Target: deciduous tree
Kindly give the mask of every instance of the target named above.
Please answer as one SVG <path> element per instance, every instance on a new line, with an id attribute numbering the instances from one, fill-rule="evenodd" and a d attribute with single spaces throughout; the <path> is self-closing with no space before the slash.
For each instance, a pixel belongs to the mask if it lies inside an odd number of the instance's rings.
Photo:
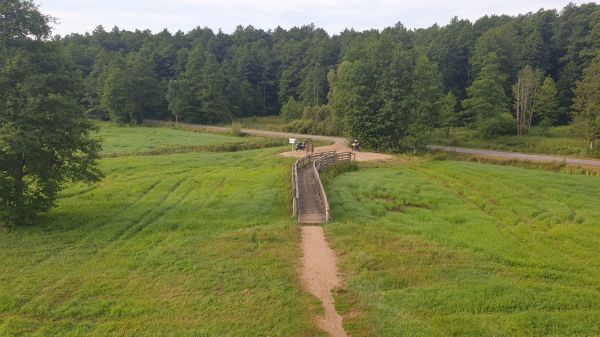
<path id="1" fill-rule="evenodd" d="M 573 116 L 576 127 L 586 139 L 589 144 L 589 149 L 593 151 L 596 147 L 596 142 L 600 137 L 600 52 L 596 56 L 592 61 L 590 65 L 584 70 L 583 78 L 578 82 L 574 91 L 575 97 L 573 107 Z"/>
<path id="2" fill-rule="evenodd" d="M 37 212 L 48 210 L 56 201 L 61 188 L 69 181 L 96 181 L 102 176 L 97 166 L 99 143 L 90 136 L 95 127 L 87 120 L 79 100 L 82 95 L 82 77 L 66 53 L 56 43 L 39 40 L 47 34 L 48 18 L 39 12 L 30 1 L 9 1 L 0 3 L 0 17 L 15 16 L 21 19 L 2 21 L 0 28 L 15 44 L 4 49 L 0 61 L 0 224 L 18 224 L 32 219 Z M 29 37 L 38 35 L 34 41 Z"/>
<path id="3" fill-rule="evenodd" d="M 471 120 L 477 123 L 481 123 L 490 118 L 497 117 L 502 113 L 508 111 L 508 99 L 502 85 L 506 77 L 500 70 L 500 66 L 497 56 L 493 53 L 489 53 L 483 63 L 482 68 L 478 76 L 468 89 L 468 98 L 463 101 L 463 106 Z"/>
<path id="4" fill-rule="evenodd" d="M 543 127 L 547 127 L 557 124 L 560 113 L 557 88 L 555 82 L 551 76 L 547 76 L 544 81 L 535 100 L 533 108 L 534 113 L 540 121 L 540 123 Z"/>
<path id="5" fill-rule="evenodd" d="M 530 66 L 527 66 L 518 72 L 517 78 L 517 82 L 513 87 L 513 94 L 514 100 L 513 105 L 514 109 L 518 135 L 522 135 L 525 129 L 530 129 L 533 123 L 535 110 L 533 109 L 535 100 L 541 85 L 542 77 L 541 71 L 532 69 Z"/>
<path id="6" fill-rule="evenodd" d="M 457 100 L 452 92 L 448 92 L 446 96 L 443 97 L 441 105 L 441 126 L 445 127 L 446 135 L 449 135 L 453 128 L 457 126 L 459 121 L 459 116 L 456 110 L 457 106 Z"/>

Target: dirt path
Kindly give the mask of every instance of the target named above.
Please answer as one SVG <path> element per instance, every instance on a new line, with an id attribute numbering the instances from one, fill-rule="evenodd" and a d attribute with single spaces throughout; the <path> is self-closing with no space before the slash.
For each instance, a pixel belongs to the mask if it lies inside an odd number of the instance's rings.
<path id="1" fill-rule="evenodd" d="M 522 160 L 526 161 L 547 163 L 552 162 L 564 162 L 569 165 L 575 166 L 592 167 L 600 167 L 600 160 L 594 159 L 583 159 L 540 154 L 530 154 L 513 152 L 468 148 L 432 145 L 429 149 L 455 153 L 468 154 L 483 157 L 490 157 Z M 241 131 L 247 134 L 257 136 L 280 138 L 291 138 L 302 139 L 306 138 L 314 140 L 326 141 L 334 144 L 331 145 L 315 148 L 315 152 L 322 152 L 334 150 L 340 152 L 351 151 L 344 138 L 339 137 L 312 135 L 293 133 L 269 131 L 253 129 L 242 129 Z M 377 160 L 386 160 L 394 158 L 391 155 L 368 152 L 356 152 L 356 160 L 360 161 Z M 228 132 L 229 128 L 223 127 L 209 126 L 192 124 L 180 123 L 186 127 L 194 129 L 205 130 L 216 132 Z M 284 156 L 301 157 L 306 153 L 300 151 L 291 151 L 280 154 Z M 165 122 L 146 120 L 145 123 L 150 124 L 161 124 Z"/>
<path id="2" fill-rule="evenodd" d="M 347 337 L 342 324 L 342 318 L 335 309 L 333 297 L 330 290 L 340 287 L 342 285 L 342 281 L 338 274 L 336 264 L 337 259 L 334 252 L 329 246 L 325 238 L 323 228 L 318 226 L 301 226 L 302 236 L 302 241 L 301 245 L 303 254 L 302 261 L 303 267 L 301 278 L 304 286 L 311 294 L 320 299 L 324 310 L 324 315 L 318 319 L 318 325 L 332 337 Z"/>
<path id="3" fill-rule="evenodd" d="M 302 134 L 296 133 L 269 131 L 254 129 L 240 129 L 243 133 L 254 136 L 278 138 L 285 138 L 308 139 L 329 142 L 333 144 L 315 148 L 315 153 L 330 151 L 345 152 L 350 152 L 351 148 L 346 143 L 346 139 L 340 137 Z M 367 152 L 354 152 L 356 155 L 356 160 L 359 161 L 386 160 L 393 159 L 393 156 L 386 154 Z M 182 126 L 189 129 L 204 130 L 215 132 L 229 132 L 229 128 L 225 127 L 214 126 L 184 123 L 178 123 Z M 282 153 L 281 156 L 302 158 L 306 153 L 302 151 L 292 151 Z M 165 122 L 149 120 L 145 120 L 145 123 L 149 125 L 163 124 Z"/>

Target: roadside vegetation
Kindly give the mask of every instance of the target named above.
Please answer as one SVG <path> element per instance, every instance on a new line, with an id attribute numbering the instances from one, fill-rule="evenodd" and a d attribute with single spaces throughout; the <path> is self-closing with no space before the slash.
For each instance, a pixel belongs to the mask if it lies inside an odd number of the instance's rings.
<path id="1" fill-rule="evenodd" d="M 512 135 L 499 136 L 494 138 L 488 139 L 480 137 L 477 131 L 467 129 L 467 128 L 454 128 L 451 134 L 447 134 L 445 129 L 439 129 L 435 130 L 431 142 L 438 145 L 488 149 L 517 152 L 549 154 L 556 155 L 576 157 L 585 157 L 600 158 L 600 152 L 595 151 L 593 152 L 588 151 L 586 140 L 578 136 L 571 126 L 561 126 L 560 127 L 540 128 L 533 128 L 526 134 L 522 136 Z"/>
<path id="2" fill-rule="evenodd" d="M 600 194 L 600 178 L 502 166 L 451 161 L 426 161 L 420 163 L 374 165 L 335 177 L 327 187 L 334 222 L 326 226 L 328 238 L 341 258 L 340 265 L 348 286 L 336 296 L 338 310 L 345 316 L 347 332 L 352 336 L 424 336 L 589 336 L 600 334 L 600 294 L 596 281 L 600 276 L 596 247 L 600 244 L 600 230 L 596 220 L 600 215 L 600 202 L 593 196 Z"/>

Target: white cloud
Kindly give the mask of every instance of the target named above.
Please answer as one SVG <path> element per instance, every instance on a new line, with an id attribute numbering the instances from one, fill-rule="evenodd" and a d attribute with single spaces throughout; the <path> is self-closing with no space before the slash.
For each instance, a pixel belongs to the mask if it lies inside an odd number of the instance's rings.
<path id="1" fill-rule="evenodd" d="M 223 0 L 217 1 L 193 0 L 40 0 L 41 10 L 58 18 L 60 23 L 54 31 L 62 35 L 72 32 L 81 33 L 92 30 L 98 25 L 102 24 L 108 29 L 116 25 L 124 29 L 150 29 L 157 32 L 167 27 L 170 31 L 182 30 L 187 32 L 197 26 L 206 26 L 216 30 L 221 28 L 226 32 L 232 32 L 237 25 L 250 25 L 265 29 L 273 29 L 279 26 L 286 28 L 299 25 L 313 23 L 333 34 L 347 28 L 362 30 L 374 28 L 379 29 L 401 22 L 409 28 L 417 28 L 428 27 L 435 23 L 446 24 L 454 16 L 474 20 L 486 14 L 509 14 L 513 15 L 537 10 L 542 7 L 547 9 L 564 7 L 569 0 L 490 0 L 457 0 L 453 1 L 441 0 L 420 1 L 408 0 L 293 0 L 281 1 L 259 0 Z"/>

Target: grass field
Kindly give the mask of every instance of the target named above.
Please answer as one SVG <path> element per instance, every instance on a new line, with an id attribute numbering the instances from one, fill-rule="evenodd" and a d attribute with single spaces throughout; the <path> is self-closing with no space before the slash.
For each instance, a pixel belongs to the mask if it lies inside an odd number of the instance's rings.
<path id="1" fill-rule="evenodd" d="M 445 130 L 439 129 L 434 132 L 434 136 L 432 142 L 437 145 L 443 145 L 476 148 L 530 153 L 549 154 L 577 157 L 581 157 L 600 158 L 600 152 L 589 153 L 587 149 L 587 142 L 582 138 L 573 134 L 573 129 L 569 126 L 560 126 L 551 128 L 544 130 L 540 128 L 534 128 L 527 134 L 523 136 L 502 136 L 489 140 L 478 137 L 475 131 L 462 128 L 458 128 L 453 131 L 450 136 L 445 136 Z"/>
<path id="2" fill-rule="evenodd" d="M 99 123 L 100 131 L 97 137 L 103 141 L 102 155 L 107 156 L 117 156 L 144 153 L 151 151 L 169 150 L 184 147 L 205 146 L 240 143 L 248 141 L 244 138 L 217 134 L 192 132 L 163 127 L 120 126 L 110 123 L 105 122 Z"/>
<path id="3" fill-rule="evenodd" d="M 65 191 L 59 205 L 37 225 L 0 232 L 0 336 L 321 336 L 312 320 L 319 305 L 302 291 L 296 273 L 299 261 L 299 231 L 291 224 L 289 212 L 288 161 L 272 155 L 281 150 L 270 149 L 231 153 L 202 153 L 104 158 L 101 166 L 107 177 L 95 186 L 72 186 Z M 174 144 L 171 130 L 131 128 L 132 141 L 119 149 L 128 152 Z M 229 137 L 191 134 L 177 139 L 212 142 Z M 144 134 L 152 138 L 152 144 L 144 144 Z"/>
<path id="4" fill-rule="evenodd" d="M 387 165 L 379 168 L 366 168 L 336 177 L 327 188 L 335 222 L 327 225 L 328 237 L 341 258 L 342 271 L 347 277 L 347 290 L 337 294 L 338 308 L 348 318 L 346 326 L 352 336 L 600 336 L 600 260 L 597 255 L 600 244 L 600 178 L 472 163 L 442 161 L 402 166 Z"/>
<path id="5" fill-rule="evenodd" d="M 100 163 L 107 177 L 95 186 L 77 185 L 66 188 L 57 207 L 33 226 L 0 230 L 0 336 L 203 336 L 260 337 L 324 336 L 313 321 L 321 309 L 315 299 L 302 290 L 298 275 L 300 259 L 300 231 L 290 218 L 290 159 L 274 156 L 288 147 L 232 152 L 197 152 L 202 146 L 252 142 L 252 139 L 145 127 L 118 128 L 102 124 L 106 155 Z M 338 255 L 347 286 L 335 295 L 339 312 L 343 314 L 349 336 L 600 336 L 600 260 L 597 256 L 600 245 L 600 178 L 478 163 L 417 159 L 407 163 L 363 164 L 360 169 L 324 175 L 335 222 L 325 225 L 328 238 Z M 160 155 L 160 149 L 196 147 L 192 152 Z"/>

